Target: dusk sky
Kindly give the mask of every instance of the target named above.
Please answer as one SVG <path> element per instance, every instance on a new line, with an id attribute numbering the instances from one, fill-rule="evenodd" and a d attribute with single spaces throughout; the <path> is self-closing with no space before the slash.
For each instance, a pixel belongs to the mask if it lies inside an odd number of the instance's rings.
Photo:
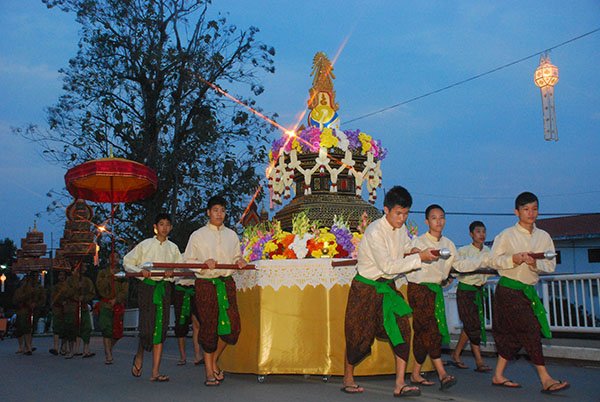
<path id="1" fill-rule="evenodd" d="M 469 242 L 467 225 L 476 218 L 487 222 L 490 241 L 501 229 L 514 223 L 516 217 L 487 215 L 513 212 L 515 195 L 523 191 L 534 191 L 540 198 L 540 213 L 600 213 L 600 30 L 550 51 L 551 62 L 560 68 L 560 80 L 555 89 L 559 142 L 544 142 L 540 91 L 532 80 L 539 61 L 539 55 L 441 92 L 365 118 L 360 117 L 501 67 L 600 28 L 600 4 L 599 0 L 563 1 L 461 1 L 447 2 L 380 0 L 358 1 L 214 1 L 211 11 L 228 13 L 229 21 L 244 29 L 252 25 L 260 28 L 259 40 L 276 48 L 276 74 L 264 76 L 265 92 L 256 100 L 267 114 L 279 113 L 278 123 L 289 127 L 304 109 L 312 79 L 310 75 L 313 55 L 322 50 L 332 59 L 347 39 L 334 68 L 337 99 L 342 129 L 359 129 L 382 141 L 389 153 L 383 164 L 383 187 L 387 189 L 398 183 L 410 189 L 414 199 L 413 211 L 422 211 L 431 203 L 441 204 L 448 213 L 471 213 L 476 215 L 448 215 L 445 234 L 459 245 Z M 18 244 L 39 212 L 43 212 L 50 201 L 46 192 L 63 190 L 65 169 L 42 160 L 40 147 L 12 134 L 11 128 L 33 123 L 45 126 L 45 109 L 55 104 L 62 91 L 59 71 L 76 52 L 79 28 L 71 14 L 48 8 L 39 0 L 3 0 L 0 5 L 0 131 L 3 146 L 0 167 L 0 238 L 10 237 Z M 44 231 L 49 245 L 51 231 L 56 245 L 62 234 L 63 221 L 43 213 L 38 220 L 38 229 Z M 410 218 L 418 224 L 420 233 L 426 231 L 423 214 L 413 213 Z"/>

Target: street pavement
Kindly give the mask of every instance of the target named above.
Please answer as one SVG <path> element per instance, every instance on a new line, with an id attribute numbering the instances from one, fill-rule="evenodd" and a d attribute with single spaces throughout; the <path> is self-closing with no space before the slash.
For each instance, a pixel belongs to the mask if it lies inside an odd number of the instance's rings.
<path id="1" fill-rule="evenodd" d="M 97 356 L 88 359 L 76 358 L 69 360 L 48 353 L 52 337 L 34 337 L 34 345 L 37 349 L 32 356 L 16 355 L 17 339 L 0 340 L 0 402 L 71 401 L 158 401 L 162 402 L 177 401 L 265 401 L 353 401 L 393 400 L 393 376 L 358 377 L 357 382 L 367 390 L 361 395 L 348 395 L 341 392 L 342 377 L 330 377 L 326 383 L 321 376 L 285 375 L 268 375 L 263 383 L 259 383 L 255 374 L 227 374 L 224 382 L 218 387 L 204 387 L 204 366 L 194 366 L 190 357 L 186 366 L 177 366 L 178 354 L 175 338 L 167 338 L 161 372 L 170 376 L 171 381 L 167 383 L 153 383 L 149 381 L 151 353 L 146 353 L 141 379 L 131 376 L 131 363 L 138 340 L 133 337 L 125 337 L 115 346 L 114 365 L 104 365 L 101 337 L 92 337 L 91 347 Z M 548 369 L 555 378 L 568 380 L 572 385 L 567 391 L 552 395 L 542 395 L 534 367 L 522 358 L 509 365 L 506 375 L 524 386 L 520 389 L 508 389 L 491 386 L 491 375 L 451 367 L 447 370 L 458 378 L 458 385 L 445 392 L 438 390 L 439 386 L 422 388 L 422 396 L 408 399 L 418 401 L 528 401 L 578 401 L 587 402 L 600 401 L 600 362 L 582 362 L 554 359 L 547 362 Z M 471 367 L 475 366 L 472 357 L 466 354 L 463 360 Z M 188 357 L 193 356 L 190 338 L 187 339 Z M 495 359 L 488 357 L 485 362 L 492 366 Z M 449 355 L 443 355 L 445 361 Z"/>

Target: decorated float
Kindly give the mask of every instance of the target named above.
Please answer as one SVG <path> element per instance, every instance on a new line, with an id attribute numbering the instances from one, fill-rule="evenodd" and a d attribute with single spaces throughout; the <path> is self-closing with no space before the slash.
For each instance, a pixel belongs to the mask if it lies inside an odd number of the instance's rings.
<path id="1" fill-rule="evenodd" d="M 309 92 L 307 125 L 286 133 L 272 144 L 267 179 L 271 206 L 291 200 L 277 212 L 272 221 L 263 221 L 245 229 L 243 237 L 243 256 L 256 265 L 256 270 L 237 271 L 234 276 L 238 290 L 238 303 L 243 329 L 237 345 L 226 349 L 221 358 L 221 365 L 227 371 L 241 373 L 256 373 L 261 383 L 267 374 L 315 374 L 327 379 L 329 375 L 342 375 L 344 366 L 344 316 L 349 287 L 356 272 L 355 265 L 335 266 L 332 262 L 355 257 L 362 232 L 369 222 L 381 216 L 381 212 L 373 206 L 382 180 L 381 162 L 387 153 L 380 142 L 361 130 L 342 130 L 340 126 L 339 106 L 335 99 L 333 66 L 323 53 L 317 53 L 313 61 L 313 85 Z M 376 340 L 368 357 L 356 367 L 356 375 L 394 374 L 394 358 L 388 342 Z M 255 217 L 246 221 L 260 221 L 254 207 Z M 361 197 L 367 194 L 368 202 Z"/>

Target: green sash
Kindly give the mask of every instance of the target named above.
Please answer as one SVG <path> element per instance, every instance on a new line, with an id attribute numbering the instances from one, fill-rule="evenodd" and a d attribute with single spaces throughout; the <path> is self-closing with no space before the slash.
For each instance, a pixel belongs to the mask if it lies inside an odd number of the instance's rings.
<path id="1" fill-rule="evenodd" d="M 393 281 L 392 279 L 383 282 L 373 281 L 358 274 L 353 278 L 360 282 L 374 287 L 379 294 L 383 294 L 383 301 L 382 305 L 383 317 L 383 322 L 384 328 L 393 346 L 400 344 L 405 342 L 398 327 L 395 316 L 396 315 L 401 317 L 412 313 L 412 310 L 401 295 L 397 293 L 397 291 L 389 286 L 389 283 Z"/>
<path id="2" fill-rule="evenodd" d="M 188 317 L 190 317 L 191 311 L 191 296 L 195 295 L 194 287 L 185 287 L 180 285 L 176 285 L 175 288 L 176 290 L 184 293 L 182 307 L 179 320 L 179 325 L 184 325 Z"/>
<path id="3" fill-rule="evenodd" d="M 458 286 L 458 290 L 465 291 L 470 291 L 475 292 L 475 300 L 474 302 L 477 307 L 480 321 L 481 341 L 484 345 L 488 342 L 487 341 L 485 326 L 485 320 L 483 306 L 484 290 L 483 286 L 479 287 L 472 285 L 466 284 L 459 281 Z"/>
<path id="4" fill-rule="evenodd" d="M 218 320 L 217 335 L 227 335 L 231 334 L 231 323 L 227 313 L 229 306 L 229 302 L 226 291 L 225 283 L 224 279 L 229 278 L 229 277 L 222 278 L 221 277 L 206 279 L 208 278 L 200 278 L 200 279 L 211 282 L 215 286 L 216 290 L 219 313 L 218 316 Z"/>
<path id="5" fill-rule="evenodd" d="M 502 276 L 497 284 L 514 290 L 520 290 L 531 303 L 532 309 L 540 325 L 542 336 L 548 339 L 552 338 L 546 311 L 533 285 L 528 285 L 516 280 Z"/>
<path id="6" fill-rule="evenodd" d="M 444 299 L 443 294 L 442 288 L 440 284 L 423 282 L 419 284 L 425 286 L 431 291 L 436 294 L 435 301 L 434 313 L 437 323 L 439 331 L 442 337 L 442 344 L 448 344 L 450 341 L 450 337 L 446 320 Z"/>
<path id="7" fill-rule="evenodd" d="M 155 326 L 153 336 L 153 344 L 159 344 L 163 342 L 162 336 L 163 316 L 163 299 L 165 295 L 166 289 L 165 290 L 166 283 L 164 280 L 158 281 L 154 281 L 148 278 L 144 278 L 143 283 L 154 287 L 153 296 L 153 303 L 156 307 L 155 320 Z"/>

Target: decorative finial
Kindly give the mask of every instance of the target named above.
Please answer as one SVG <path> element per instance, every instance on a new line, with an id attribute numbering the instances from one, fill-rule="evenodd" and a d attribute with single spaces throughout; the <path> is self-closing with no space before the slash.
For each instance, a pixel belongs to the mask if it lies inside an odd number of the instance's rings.
<path id="1" fill-rule="evenodd" d="M 313 68 L 311 74 L 313 77 L 313 85 L 309 92 L 310 97 L 308 103 L 308 107 L 311 111 L 308 117 L 308 122 L 309 126 L 318 127 L 321 129 L 325 127 L 334 128 L 339 128 L 339 117 L 337 113 L 339 106 L 335 100 L 335 93 L 332 80 L 336 78 L 333 72 L 333 66 L 327 57 L 323 52 L 318 52 L 313 59 Z"/>

